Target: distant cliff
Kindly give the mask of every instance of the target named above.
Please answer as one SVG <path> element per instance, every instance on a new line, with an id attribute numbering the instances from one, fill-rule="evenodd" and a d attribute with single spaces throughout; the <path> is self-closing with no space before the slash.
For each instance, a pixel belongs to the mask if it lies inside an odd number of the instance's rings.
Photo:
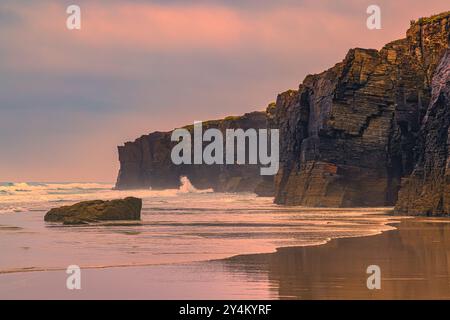
<path id="1" fill-rule="evenodd" d="M 260 175 L 260 165 L 202 165 L 176 165 L 171 162 L 171 151 L 176 142 L 171 141 L 171 132 L 155 132 L 139 138 L 133 142 L 128 142 L 123 146 L 118 146 L 120 167 L 116 188 L 121 189 L 147 188 L 158 189 L 178 188 L 181 176 L 187 176 L 193 185 L 197 188 L 203 189 L 212 188 L 216 191 L 227 192 L 257 192 L 262 195 L 273 195 L 273 177 L 268 176 L 264 177 Z M 258 129 L 268 128 L 267 114 L 263 112 L 252 112 L 241 116 L 203 122 L 203 131 L 214 127 L 224 133 L 226 129 L 235 129 L 239 128 L 246 130 L 251 128 Z M 192 132 L 193 126 L 184 127 Z"/>
<path id="2" fill-rule="evenodd" d="M 337 207 L 395 205 L 399 196 L 396 212 L 411 214 L 449 214 L 449 107 L 448 54 L 450 27 L 450 11 L 441 14 L 411 22 L 405 38 L 389 43 L 380 50 L 352 48 L 341 63 L 317 75 L 308 75 L 298 89 L 280 93 L 275 104 L 270 104 L 266 112 L 254 112 L 243 116 L 208 122 L 208 126 L 221 128 L 280 128 L 280 169 L 273 182 L 271 178 L 261 178 L 257 166 L 209 166 L 205 165 L 175 166 L 170 162 L 170 132 L 156 132 L 119 147 L 120 171 L 116 187 L 123 189 L 143 187 L 164 188 L 178 187 L 179 175 L 186 175 L 197 188 L 211 187 L 218 191 L 251 191 L 266 195 L 274 194 L 276 204 Z"/>

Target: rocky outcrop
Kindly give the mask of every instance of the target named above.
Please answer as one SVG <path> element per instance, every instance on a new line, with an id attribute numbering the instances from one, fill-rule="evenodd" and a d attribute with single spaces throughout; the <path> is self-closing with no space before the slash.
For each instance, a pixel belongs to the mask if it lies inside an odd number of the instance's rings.
<path id="1" fill-rule="evenodd" d="M 45 215 L 44 220 L 48 222 L 62 222 L 65 224 L 82 224 L 90 222 L 113 220 L 140 220 L 142 205 L 142 200 L 137 198 L 129 197 L 128 198 L 108 201 L 97 200 L 81 202 L 70 206 L 65 206 L 52 209 Z"/>
<path id="2" fill-rule="evenodd" d="M 288 91 L 279 95 L 274 110 L 273 123 L 281 130 L 280 137 L 281 166 L 275 181 L 275 202 L 280 204 L 335 207 L 350 206 L 379 206 L 395 204 L 402 177 L 410 175 L 418 156 L 415 149 L 418 141 L 420 127 L 431 98 L 431 78 L 448 45 L 450 22 L 450 12 L 443 14 L 411 23 L 406 38 L 389 43 L 379 51 L 367 49 L 351 49 L 341 63 L 318 75 L 308 75 L 297 91 Z"/>
<path id="3" fill-rule="evenodd" d="M 196 188 L 201 189 L 212 188 L 216 191 L 227 192 L 257 192 L 262 195 L 273 196 L 273 177 L 264 177 L 260 175 L 260 165 L 208 165 L 204 164 L 198 165 L 175 165 L 171 159 L 171 151 L 176 142 L 171 141 L 171 132 L 155 132 L 148 135 L 143 136 L 133 142 L 128 142 L 123 146 L 118 146 L 120 166 L 119 174 L 116 185 L 117 189 L 131 189 L 142 188 L 163 189 L 178 188 L 180 184 L 180 176 L 186 176 Z M 239 128 L 245 130 L 252 128 L 256 129 L 267 128 L 267 116 L 265 112 L 253 112 L 237 117 L 228 117 L 224 119 L 203 122 L 203 131 L 212 128 L 218 129 L 223 133 L 228 129 L 235 129 Z M 186 127 L 192 134 L 192 125 Z"/>
<path id="4" fill-rule="evenodd" d="M 418 215 L 424 214 L 431 215 L 450 215 L 450 98 L 450 50 L 447 51 L 440 64 L 433 79 L 432 88 L 432 97 L 430 105 L 425 116 L 420 134 L 421 139 L 418 148 L 419 160 L 411 176 L 404 179 L 399 195 L 399 199 L 396 206 L 396 212 L 401 214 Z"/>

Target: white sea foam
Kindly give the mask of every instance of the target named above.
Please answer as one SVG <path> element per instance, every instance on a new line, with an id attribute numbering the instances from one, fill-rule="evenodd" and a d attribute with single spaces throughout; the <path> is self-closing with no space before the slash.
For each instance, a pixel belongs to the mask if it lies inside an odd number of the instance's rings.
<path id="1" fill-rule="evenodd" d="M 22 207 L 8 206 L 3 207 L 3 209 L 0 205 L 0 214 L 5 213 L 14 213 L 23 212 L 27 211 L 27 209 Z"/>
<path id="2" fill-rule="evenodd" d="M 180 187 L 177 189 L 155 190 L 148 189 L 136 190 L 114 190 L 114 185 L 105 183 L 27 183 L 23 182 L 19 183 L 0 183 L 0 213 L 20 212 L 29 210 L 38 209 L 42 207 L 46 208 L 56 203 L 71 203 L 93 199 L 101 199 L 105 200 L 133 196 L 141 198 L 169 197 L 175 197 L 180 194 L 191 193 L 212 193 L 213 189 L 200 190 L 194 187 L 187 177 L 180 177 Z"/>
<path id="3" fill-rule="evenodd" d="M 213 189 L 207 189 L 199 190 L 193 186 L 189 179 L 185 176 L 181 176 L 183 177 L 180 177 L 180 182 L 179 193 L 209 193 L 213 192 Z"/>
<path id="4" fill-rule="evenodd" d="M 130 194 L 138 196 L 165 195 L 176 194 L 177 189 L 171 190 L 165 190 L 159 191 L 145 190 L 127 191 L 113 190 L 114 184 L 98 183 L 25 183 L 6 183 L 0 184 L 0 204 L 16 202 L 21 203 L 53 202 L 68 201 L 75 201 L 94 198 L 96 197 L 108 199 L 122 196 L 125 194 Z"/>

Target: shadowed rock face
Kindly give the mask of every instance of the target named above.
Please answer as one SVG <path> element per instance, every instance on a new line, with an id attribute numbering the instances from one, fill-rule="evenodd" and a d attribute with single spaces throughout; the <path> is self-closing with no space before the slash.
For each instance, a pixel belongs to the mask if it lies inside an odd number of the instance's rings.
<path id="1" fill-rule="evenodd" d="M 419 155 L 415 151 L 421 125 L 431 98 L 431 78 L 448 45 L 450 22 L 450 12 L 413 23 L 407 33 L 407 37 L 388 44 L 380 50 L 354 49 L 349 51 L 343 62 L 320 74 L 307 76 L 297 91 L 290 91 L 280 94 L 275 107 L 274 126 L 280 128 L 281 169 L 275 180 L 275 202 L 280 204 L 335 207 L 346 206 L 379 206 L 395 204 L 401 178 L 410 174 Z"/>
<path id="2" fill-rule="evenodd" d="M 421 128 L 421 137 L 418 149 L 419 157 L 418 163 L 410 177 L 404 179 L 399 195 L 399 200 L 396 206 L 396 212 L 405 214 L 416 215 L 420 214 L 435 215 L 450 215 L 450 156 L 449 152 L 450 146 L 450 51 L 448 49 L 439 66 L 433 79 L 431 102 Z"/>
<path id="3" fill-rule="evenodd" d="M 117 189 L 127 189 L 146 188 L 159 189 L 178 188 L 180 184 L 180 176 L 187 176 L 191 182 L 196 188 L 203 189 L 212 188 L 216 191 L 237 192 L 257 192 L 263 195 L 273 195 L 273 177 L 264 177 L 260 175 L 260 165 L 177 165 L 173 164 L 171 157 L 171 150 L 178 143 L 171 141 L 171 132 L 155 132 L 137 139 L 133 142 L 128 142 L 123 146 L 118 146 L 120 165 L 120 170 L 116 185 Z M 239 117 L 230 117 L 220 120 L 207 121 L 203 123 L 203 131 L 212 128 L 217 128 L 225 135 L 225 129 L 267 129 L 267 116 L 265 112 L 252 112 Z M 185 127 L 192 133 L 193 125 Z"/>
<path id="4" fill-rule="evenodd" d="M 97 200 L 81 202 L 70 206 L 65 206 L 52 209 L 45 215 L 44 220 L 50 222 L 62 222 L 65 224 L 81 224 L 91 222 L 113 220 L 140 220 L 140 216 L 142 207 L 142 200 L 137 198 L 129 197 L 128 198 L 116 200 L 106 201 Z"/>

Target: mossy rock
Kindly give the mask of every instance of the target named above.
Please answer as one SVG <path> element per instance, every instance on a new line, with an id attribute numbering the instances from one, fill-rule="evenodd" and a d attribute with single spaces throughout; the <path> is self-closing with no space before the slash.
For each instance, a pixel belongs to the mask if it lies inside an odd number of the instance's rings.
<path id="1" fill-rule="evenodd" d="M 117 220 L 140 220 L 142 205 L 142 200 L 134 197 L 127 197 L 129 198 L 106 201 L 97 200 L 81 202 L 70 206 L 65 206 L 52 209 L 45 215 L 44 220 L 48 222 L 62 222 L 63 224 L 74 225 L 85 224 L 91 222 Z"/>

